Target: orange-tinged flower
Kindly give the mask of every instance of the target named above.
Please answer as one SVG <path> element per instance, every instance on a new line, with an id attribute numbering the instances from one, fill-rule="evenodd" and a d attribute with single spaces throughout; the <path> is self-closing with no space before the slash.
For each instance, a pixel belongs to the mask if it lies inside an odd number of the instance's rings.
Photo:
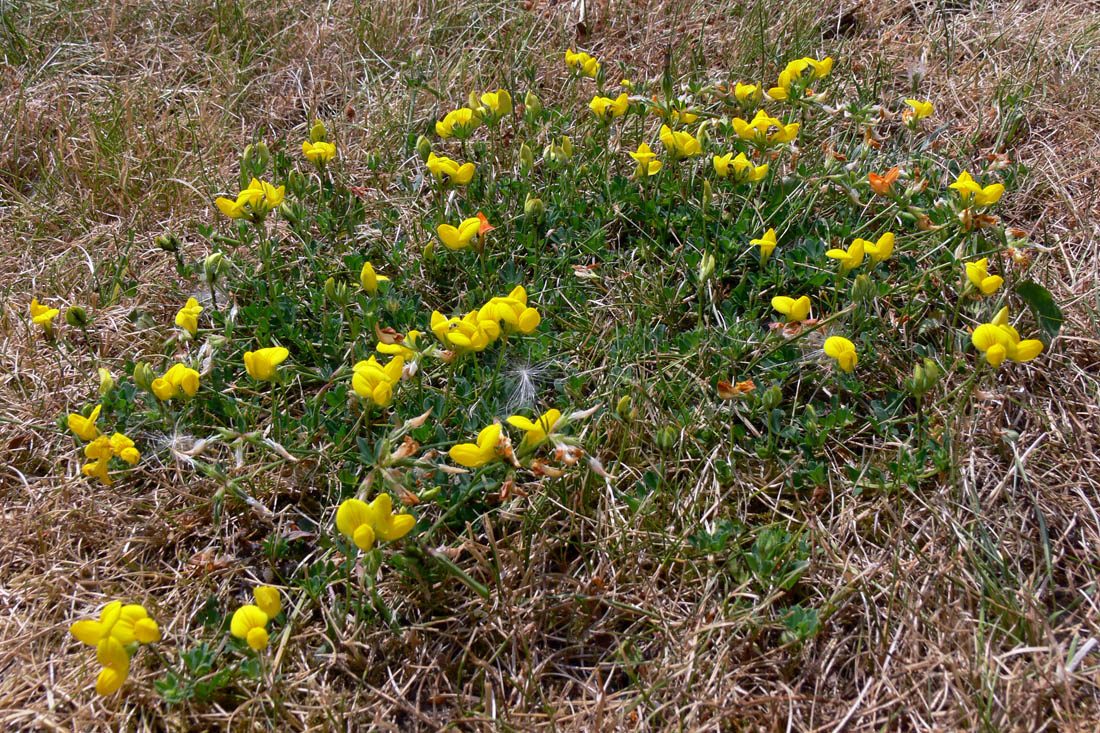
<path id="1" fill-rule="evenodd" d="M 868 173 L 868 178 L 871 188 L 878 196 L 889 197 L 892 192 L 894 183 L 898 178 L 900 174 L 900 167 L 894 166 L 882 175 L 872 172 Z"/>

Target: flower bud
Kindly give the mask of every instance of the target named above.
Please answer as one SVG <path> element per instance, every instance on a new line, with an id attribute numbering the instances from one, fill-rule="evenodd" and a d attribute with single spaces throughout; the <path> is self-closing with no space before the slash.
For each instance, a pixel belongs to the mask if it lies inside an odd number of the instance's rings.
<path id="1" fill-rule="evenodd" d="M 315 143 L 323 141 L 327 141 L 327 130 L 324 124 L 321 120 L 316 120 L 310 129 L 309 134 L 311 142 Z"/>
<path id="2" fill-rule="evenodd" d="M 432 145 L 428 138 L 423 134 L 418 136 L 415 145 L 416 152 L 421 161 L 427 161 L 432 151 Z"/>
<path id="3" fill-rule="evenodd" d="M 431 240 L 425 245 L 423 249 L 422 255 L 425 260 L 431 262 L 435 260 L 435 256 L 434 252 L 435 246 L 435 241 Z"/>
<path id="4" fill-rule="evenodd" d="M 133 377 L 135 385 L 144 390 L 149 391 L 152 383 L 155 378 L 153 371 L 149 364 L 145 362 L 138 362 L 134 367 Z"/>
<path id="5" fill-rule="evenodd" d="M 543 202 L 540 198 L 534 196 L 530 193 L 528 193 L 525 201 L 524 208 L 525 215 L 530 218 L 535 219 L 541 218 L 545 212 L 545 206 Z"/>
<path id="6" fill-rule="evenodd" d="M 771 385 L 763 394 L 761 399 L 763 407 L 769 411 L 775 409 L 782 401 L 782 390 L 776 385 Z"/>
<path id="7" fill-rule="evenodd" d="M 574 147 L 571 140 L 568 136 L 563 136 L 561 148 L 566 156 L 567 160 L 572 158 L 574 153 Z"/>
<path id="8" fill-rule="evenodd" d="M 254 146 L 251 144 L 245 146 L 242 156 L 242 163 L 244 167 L 249 168 L 251 167 L 254 159 Z"/>
<path id="9" fill-rule="evenodd" d="M 169 233 L 157 236 L 154 241 L 157 247 L 166 252 L 173 253 L 178 252 L 180 245 L 180 241 L 174 233 Z"/>
<path id="10" fill-rule="evenodd" d="M 656 436 L 656 445 L 662 451 L 666 452 L 675 447 L 678 435 L 678 431 L 672 426 L 665 426 L 657 431 Z"/>
<path id="11" fill-rule="evenodd" d="M 324 284 L 324 291 L 327 298 L 337 304 L 343 306 L 347 304 L 348 300 L 348 288 L 346 283 L 336 281 L 334 277 L 329 277 Z"/>
<path id="12" fill-rule="evenodd" d="M 709 253 L 704 253 L 699 264 L 698 275 L 700 284 L 707 282 L 714 273 L 716 265 L 715 257 Z"/>
<path id="13" fill-rule="evenodd" d="M 283 201 L 280 205 L 278 209 L 280 217 L 294 224 L 296 224 L 298 220 L 297 214 L 292 206 L 287 201 Z"/>
<path id="14" fill-rule="evenodd" d="M 876 289 L 873 282 L 867 274 L 860 274 L 854 279 L 851 290 L 851 296 L 853 301 L 861 303 L 869 302 L 874 297 Z"/>
<path id="15" fill-rule="evenodd" d="M 219 276 L 225 269 L 224 256 L 222 252 L 213 252 L 204 259 L 203 266 L 204 279 L 209 284 L 214 284 L 217 280 Z"/>
<path id="16" fill-rule="evenodd" d="M 712 198 L 712 188 L 709 179 L 704 179 L 702 201 L 702 205 L 704 212 L 710 205 Z"/>
<path id="17" fill-rule="evenodd" d="M 625 395 L 617 402 L 616 411 L 621 418 L 626 419 L 629 417 L 631 402 L 629 395 Z"/>
<path id="18" fill-rule="evenodd" d="M 262 171 L 266 170 L 271 158 L 271 155 L 269 150 L 265 143 L 261 141 L 255 145 L 253 158 L 255 167 Z"/>
<path id="19" fill-rule="evenodd" d="M 113 377 L 106 368 L 101 367 L 96 370 L 100 381 L 99 386 L 99 394 L 101 397 L 105 397 L 113 391 L 115 384 Z"/>
<path id="20" fill-rule="evenodd" d="M 529 90 L 525 95 L 524 99 L 525 111 L 525 115 L 530 123 L 541 116 L 543 108 L 539 97 Z"/>
<path id="21" fill-rule="evenodd" d="M 89 319 L 86 310 L 80 306 L 70 306 L 66 311 L 65 316 L 65 320 L 68 325 L 77 328 L 86 328 L 89 323 Z"/>
<path id="22" fill-rule="evenodd" d="M 533 168 L 534 162 L 534 156 L 530 147 L 525 142 L 521 146 L 519 156 L 520 168 L 523 173 L 527 173 Z"/>
<path id="23" fill-rule="evenodd" d="M 477 112 L 480 106 L 480 102 L 477 95 L 473 90 L 468 95 L 467 103 L 469 108 Z"/>
<path id="24" fill-rule="evenodd" d="M 704 121 L 699 125 L 696 137 L 701 147 L 706 147 L 710 140 L 709 133 L 709 121 Z"/>

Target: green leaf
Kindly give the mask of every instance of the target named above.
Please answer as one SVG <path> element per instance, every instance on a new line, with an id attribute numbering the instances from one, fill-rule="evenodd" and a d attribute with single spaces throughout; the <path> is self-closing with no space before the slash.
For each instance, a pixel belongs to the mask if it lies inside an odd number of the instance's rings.
<path id="1" fill-rule="evenodd" d="M 1062 312 L 1049 291 L 1044 287 L 1032 281 L 1028 280 L 1018 284 L 1015 289 L 1017 294 L 1030 306 L 1047 338 L 1046 343 L 1047 347 L 1056 338 L 1062 326 L 1064 319 Z"/>

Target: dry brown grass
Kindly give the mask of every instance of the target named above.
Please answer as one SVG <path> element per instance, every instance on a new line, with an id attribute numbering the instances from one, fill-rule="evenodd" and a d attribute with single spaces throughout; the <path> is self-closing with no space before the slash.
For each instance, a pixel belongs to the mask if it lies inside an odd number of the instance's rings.
<path id="1" fill-rule="evenodd" d="M 523 547 L 522 516 L 504 515 L 466 539 L 463 567 L 494 590 L 488 603 L 452 584 L 438 596 L 403 598 L 384 580 L 381 589 L 408 624 L 400 636 L 379 628 L 353 628 L 322 645 L 324 618 L 297 618 L 289 643 L 271 654 L 282 680 L 277 691 L 235 709 L 215 703 L 167 708 L 153 690 L 155 657 L 140 656 L 125 694 L 100 702 L 85 688 L 94 673 L 66 628 L 108 598 L 146 599 L 165 632 L 165 653 L 199 627 L 195 615 L 210 594 L 228 603 L 248 587 L 262 537 L 295 521 L 293 504 L 308 493 L 308 476 L 283 476 L 261 499 L 275 514 L 244 513 L 212 526 L 208 486 L 182 463 L 142 463 L 140 477 L 110 490 L 79 480 L 79 454 L 57 428 L 57 418 L 89 394 L 92 362 L 80 347 L 64 361 L 33 337 L 23 316 L 29 292 L 57 303 L 96 305 L 98 356 L 137 360 L 156 335 L 133 316 L 167 320 L 175 275 L 151 239 L 167 228 L 186 234 L 191 223 L 211 221 L 210 197 L 231 177 L 236 151 L 256 133 L 271 139 L 353 107 L 358 122 L 342 127 L 348 167 L 365 180 L 370 149 L 402 146 L 405 116 L 426 120 L 465 95 L 446 91 L 440 103 L 422 91 L 411 108 L 408 76 L 422 72 L 435 90 L 466 90 L 510 73 L 514 49 L 539 62 L 543 88 L 554 94 L 558 51 L 578 34 L 566 4 L 536 2 L 533 11 L 546 17 L 528 38 L 501 40 L 470 22 L 524 28 L 519 6 L 388 0 L 382 3 L 246 5 L 244 25 L 234 25 L 232 5 L 130 3 L 4 6 L 24 45 L 9 40 L 0 96 L 0 282 L 4 283 L 0 354 L 0 723 L 6 729 L 437 729 L 701 730 L 716 729 L 1090 729 L 1100 714 L 1100 667 L 1092 655 L 1067 672 L 1072 650 L 1096 635 L 1100 520 L 1097 516 L 1100 250 L 1100 26 L 1095 3 L 1011 2 L 998 5 L 864 2 L 847 10 L 773 5 L 768 42 L 794 52 L 829 51 L 857 80 L 877 75 L 896 93 L 908 92 L 908 70 L 922 66 L 921 86 L 959 139 L 974 133 L 981 153 L 997 150 L 998 99 L 1023 93 L 1023 120 L 1006 149 L 1030 169 L 1003 215 L 1053 247 L 1041 264 L 1069 320 L 1052 354 L 977 409 L 967 441 L 972 447 L 955 472 L 903 501 L 832 491 L 813 505 L 784 502 L 773 508 L 812 527 L 820 554 L 805 581 L 828 613 L 822 634 L 800 648 L 775 644 L 776 632 L 746 624 L 745 614 L 767 608 L 767 598 L 739 610 L 729 599 L 753 592 L 654 553 L 622 556 L 614 548 L 644 532 L 598 487 L 576 485 L 540 499 L 553 507 L 545 534 L 567 533 L 575 542 Z M 758 67 L 750 6 L 728 3 L 590 2 L 584 45 L 652 77 L 667 54 L 697 48 L 709 67 L 735 74 Z M 100 303 L 92 271 L 124 248 L 131 232 L 135 295 Z M 710 467 L 685 466 L 699 507 L 736 499 L 764 477 L 742 475 L 737 486 L 721 485 Z M 386 206 L 401 203 L 376 180 Z"/>

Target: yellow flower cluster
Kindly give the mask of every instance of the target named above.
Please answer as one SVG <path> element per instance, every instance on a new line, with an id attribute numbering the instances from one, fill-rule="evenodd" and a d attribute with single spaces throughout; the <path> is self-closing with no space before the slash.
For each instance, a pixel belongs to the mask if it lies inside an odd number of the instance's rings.
<path id="1" fill-rule="evenodd" d="M 523 286 L 517 286 L 506 297 L 494 297 L 480 309 L 469 312 L 461 319 L 457 317 L 446 318 L 438 311 L 433 311 L 430 323 L 431 330 L 447 349 L 482 351 L 508 328 L 527 334 L 533 332 L 542 319 L 537 310 L 527 305 L 527 295 Z"/>
<path id="2" fill-rule="evenodd" d="M 731 152 L 721 156 L 717 155 L 713 156 L 713 167 L 718 176 L 724 178 L 730 178 L 738 183 L 757 183 L 765 178 L 769 169 L 769 164 L 756 166 L 748 160 L 744 153 L 738 153 L 736 157 Z"/>
<path id="3" fill-rule="evenodd" d="M 380 365 L 372 354 L 368 359 L 356 363 L 353 368 L 352 386 L 355 392 L 359 397 L 371 400 L 376 406 L 385 407 L 391 403 L 393 389 L 401 378 L 404 365 L 404 356 L 396 355 L 384 366 Z"/>
<path id="4" fill-rule="evenodd" d="M 827 257 L 838 260 L 841 276 L 861 265 L 867 256 L 871 259 L 872 264 L 877 264 L 890 258 L 893 252 L 895 240 L 895 234 L 887 232 L 874 242 L 859 238 L 854 239 L 847 249 L 832 248 L 825 253 Z"/>
<path id="5" fill-rule="evenodd" d="M 768 90 L 768 96 L 775 100 L 787 100 L 791 98 L 792 87 L 798 85 L 827 76 L 832 69 L 833 61 L 831 56 L 819 61 L 808 56 L 789 62 L 783 71 L 779 74 L 777 86 Z M 807 89 L 807 95 L 812 94 Z M 804 74 L 807 70 L 810 74 Z"/>
<path id="6" fill-rule="evenodd" d="M 59 313 L 58 309 L 39 304 L 37 298 L 33 298 L 29 307 L 33 323 L 48 332 L 52 329 L 52 321 Z"/>
<path id="7" fill-rule="evenodd" d="M 1016 329 L 1008 323 L 1009 313 L 1007 307 L 1001 309 L 992 321 L 978 326 L 973 332 L 971 338 L 972 344 L 983 353 L 988 363 L 997 368 L 1006 359 L 1017 362 L 1024 362 L 1032 360 L 1040 354 L 1045 346 L 1037 339 L 1022 340 Z"/>
<path id="8" fill-rule="evenodd" d="M 96 648 L 97 661 L 102 668 L 96 679 L 96 692 L 102 696 L 111 695 L 120 688 L 128 676 L 132 649 L 139 644 L 149 644 L 160 640 L 161 636 L 159 627 L 142 606 L 134 604 L 123 605 L 120 601 L 113 601 L 103 608 L 98 620 L 85 619 L 75 622 L 70 628 L 72 635 L 82 643 Z"/>
<path id="9" fill-rule="evenodd" d="M 236 610 L 231 618 L 230 631 L 234 637 L 245 640 L 249 647 L 255 651 L 263 650 L 269 643 L 267 624 L 278 615 L 282 607 L 280 595 L 277 589 L 267 586 L 260 586 L 253 589 L 254 604 L 243 605 Z"/>
<path id="10" fill-rule="evenodd" d="M 181 363 L 176 363 L 161 377 L 154 379 L 149 387 L 157 398 L 164 401 L 180 398 L 190 398 L 195 396 L 199 387 L 200 376 L 197 371 Z"/>
<path id="11" fill-rule="evenodd" d="M 627 93 L 622 93 L 615 99 L 598 95 L 595 95 L 589 105 L 590 109 L 600 122 L 608 122 L 614 118 L 624 115 L 629 110 L 629 99 Z"/>
<path id="12" fill-rule="evenodd" d="M 595 78 L 600 70 L 600 64 L 597 59 L 584 52 L 574 52 L 571 48 L 565 52 L 565 62 L 567 67 L 587 77 Z"/>
<path id="13" fill-rule="evenodd" d="M 193 337 L 197 334 L 198 326 L 198 317 L 204 309 L 199 305 L 196 299 L 192 297 L 187 300 L 185 305 L 177 312 L 174 323 L 185 330 Z"/>
<path id="14" fill-rule="evenodd" d="M 382 493 L 369 504 L 354 498 L 346 500 L 338 507 L 336 518 L 337 529 L 346 536 L 361 550 L 369 551 L 377 540 L 392 542 L 405 536 L 415 525 L 415 518 L 407 513 L 394 514 L 392 510 L 392 500 L 388 493 Z"/>
<path id="15" fill-rule="evenodd" d="M 439 183 L 443 184 L 466 185 L 471 181 L 475 171 L 475 166 L 472 162 L 460 163 L 448 157 L 438 156 L 432 151 L 426 162 L 427 167 Z"/>
<path id="16" fill-rule="evenodd" d="M 475 443 L 464 443 L 453 445 L 448 454 L 454 462 L 469 468 L 476 468 L 501 458 L 512 456 L 510 441 L 503 434 L 500 423 L 493 423 L 479 432 Z M 534 421 L 520 415 L 513 415 L 506 420 L 509 424 L 523 431 L 524 435 L 519 450 L 520 454 L 529 453 L 548 440 L 554 433 L 555 428 L 561 423 L 562 413 L 556 409 L 550 409 Z"/>
<path id="17" fill-rule="evenodd" d="M 133 441 L 122 433 L 116 432 L 110 436 L 102 435 L 95 424 L 102 410 L 102 405 L 97 405 L 87 417 L 71 412 L 67 417 L 68 428 L 80 439 L 89 442 L 84 448 L 85 456 L 91 461 L 82 467 L 82 473 L 89 477 L 98 478 L 105 484 L 110 485 L 109 462 L 112 457 L 118 457 L 133 466 L 140 460 L 140 454 Z"/>
<path id="18" fill-rule="evenodd" d="M 731 120 L 731 124 L 739 137 L 760 146 L 787 143 L 794 141 L 799 131 L 799 123 L 785 124 L 780 120 L 769 115 L 762 109 L 757 112 L 750 122 L 736 116 Z"/>
<path id="19" fill-rule="evenodd" d="M 219 210 L 228 217 L 236 219 L 245 218 L 260 220 L 282 203 L 285 193 L 285 186 L 275 187 L 271 184 L 252 178 L 249 186 L 240 192 L 235 200 L 222 197 L 218 197 L 215 202 Z"/>
<path id="20" fill-rule="evenodd" d="M 441 138 L 447 139 L 452 138 L 467 139 L 470 135 L 482 122 L 482 116 L 474 109 L 464 107 L 447 113 L 442 120 L 437 121 L 435 126 L 436 132 Z"/>

